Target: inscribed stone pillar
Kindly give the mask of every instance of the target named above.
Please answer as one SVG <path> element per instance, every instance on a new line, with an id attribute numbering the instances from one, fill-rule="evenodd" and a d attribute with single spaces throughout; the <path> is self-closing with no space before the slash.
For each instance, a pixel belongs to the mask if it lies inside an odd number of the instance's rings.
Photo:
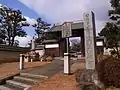
<path id="1" fill-rule="evenodd" d="M 20 70 L 24 69 L 24 55 L 22 54 L 20 54 L 20 59 L 19 68 Z"/>
<path id="2" fill-rule="evenodd" d="M 35 48 L 35 38 L 33 36 L 32 43 L 32 48 L 30 49 L 34 50 Z"/>
<path id="3" fill-rule="evenodd" d="M 85 45 L 85 55 L 86 65 L 86 69 L 90 69 L 94 70 L 95 68 L 95 64 L 96 57 L 95 53 L 96 55 L 95 48 L 96 45 L 95 40 L 96 37 L 95 32 L 95 24 L 94 13 L 92 12 L 88 12 L 90 13 L 84 13 L 84 31 Z"/>
<path id="4" fill-rule="evenodd" d="M 84 13 L 84 30 L 85 46 L 85 57 L 86 63 L 85 61 L 86 65 L 86 69 L 81 72 L 83 73 L 79 72 L 78 71 L 78 75 L 76 75 L 76 81 L 78 81 L 79 85 L 78 89 L 79 88 L 81 90 L 102 90 L 100 89 L 99 89 L 96 83 L 96 80 L 98 83 L 98 75 L 96 70 L 95 69 L 95 62 L 96 58 L 95 45 L 96 47 L 95 39 L 96 35 L 95 34 L 95 23 L 94 16 L 93 12 L 88 12 L 90 13 Z"/>

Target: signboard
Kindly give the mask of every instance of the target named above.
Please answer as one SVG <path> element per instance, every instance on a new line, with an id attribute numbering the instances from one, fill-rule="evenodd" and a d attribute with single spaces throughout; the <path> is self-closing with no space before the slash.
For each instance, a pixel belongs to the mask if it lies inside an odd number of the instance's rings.
<path id="1" fill-rule="evenodd" d="M 62 29 L 62 38 L 70 37 L 72 34 L 71 26 L 71 22 L 65 22 L 64 24 L 63 22 Z"/>

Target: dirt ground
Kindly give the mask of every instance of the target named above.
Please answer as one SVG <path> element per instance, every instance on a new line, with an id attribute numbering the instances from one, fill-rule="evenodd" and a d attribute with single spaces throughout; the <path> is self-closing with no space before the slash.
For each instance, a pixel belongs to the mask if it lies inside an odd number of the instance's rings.
<path id="1" fill-rule="evenodd" d="M 63 72 L 59 72 L 61 73 L 58 73 L 50 78 L 44 81 L 39 83 L 39 85 L 37 85 L 33 86 L 30 90 L 77 90 L 76 84 L 77 85 L 75 78 L 75 75 L 74 74 L 72 75 L 64 75 Z M 84 69 L 85 68 L 85 64 L 80 62 L 76 62 L 78 63 L 74 63 L 71 68 L 71 72 L 73 73 L 76 73 L 74 72 L 78 69 Z"/>
<path id="2" fill-rule="evenodd" d="M 76 86 L 77 84 L 75 80 L 75 76 L 74 74 L 72 75 L 64 75 L 63 72 L 59 72 L 61 73 L 58 73 L 50 78 L 41 82 L 37 85 L 35 85 L 29 90 L 77 90 Z M 13 62 L 15 63 L 10 63 L 0 64 L 0 78 L 9 76 L 10 75 L 20 72 L 19 67 L 19 63 L 17 62 Z M 30 63 L 25 63 L 25 70 L 31 70 L 35 68 L 35 67 L 42 66 L 49 63 L 50 62 L 28 62 Z M 71 71 L 74 72 L 77 68 L 78 70 L 78 66 L 81 70 L 82 69 L 84 68 L 84 64 L 76 63 L 78 64 L 73 64 Z"/>
<path id="3" fill-rule="evenodd" d="M 0 64 L 0 78 L 3 78 L 17 73 L 20 72 L 19 67 L 19 62 L 14 62 L 12 63 L 6 63 Z M 48 64 L 48 62 L 27 62 L 29 63 L 25 63 L 24 66 L 25 69 L 23 70 L 31 70 L 36 67 L 46 65 L 44 64 Z"/>
<path id="4" fill-rule="evenodd" d="M 75 75 L 64 75 L 63 73 L 59 73 L 55 75 L 51 77 L 51 78 L 40 83 L 38 84 L 40 85 L 36 85 L 34 86 L 29 90 L 77 90 L 76 87 Z"/>

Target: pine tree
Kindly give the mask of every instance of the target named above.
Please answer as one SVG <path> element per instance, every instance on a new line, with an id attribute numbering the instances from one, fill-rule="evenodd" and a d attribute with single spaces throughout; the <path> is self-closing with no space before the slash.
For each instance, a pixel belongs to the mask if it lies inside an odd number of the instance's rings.
<path id="1" fill-rule="evenodd" d="M 27 20 L 23 17 L 21 10 L 20 12 L 20 10 L 16 10 L 9 8 L 5 6 L 1 6 L 0 11 L 0 34 L 2 38 L 2 39 L 6 39 L 8 42 L 9 46 L 14 46 L 15 41 L 15 37 L 18 36 L 23 37 L 27 35 L 26 32 L 21 28 L 24 26 L 28 26 L 30 25 L 22 22 Z"/>

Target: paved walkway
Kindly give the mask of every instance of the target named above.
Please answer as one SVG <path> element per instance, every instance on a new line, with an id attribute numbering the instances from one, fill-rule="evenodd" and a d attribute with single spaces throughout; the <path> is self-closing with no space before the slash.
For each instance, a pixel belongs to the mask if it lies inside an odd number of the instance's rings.
<path id="1" fill-rule="evenodd" d="M 27 72 L 27 73 L 39 75 L 44 75 L 50 77 L 56 74 L 56 73 L 60 73 L 59 72 L 64 70 L 64 61 L 59 59 L 55 59 L 57 60 L 54 60 L 49 64 L 42 66 L 44 67 L 39 67 L 35 68 L 32 70 Z M 71 60 L 71 65 L 76 61 L 72 60 Z"/>
<path id="2" fill-rule="evenodd" d="M 64 60 L 60 59 L 56 59 L 54 60 L 49 64 L 45 65 L 42 67 L 37 67 L 32 70 L 28 71 L 27 73 L 39 75 L 44 75 L 50 77 L 60 72 L 61 70 L 63 73 L 64 67 Z M 73 73 L 78 69 L 84 69 L 85 68 L 85 64 L 84 60 L 85 62 L 84 58 L 82 58 L 78 60 L 70 60 L 71 69 L 71 73 Z"/>
<path id="3" fill-rule="evenodd" d="M 19 69 L 19 62 L 10 63 L 0 64 L 0 78 L 2 78 L 15 74 L 20 72 L 24 72 L 38 75 L 44 75 L 50 77 L 56 74 L 56 73 L 60 73 L 59 72 L 64 70 L 64 61 L 62 60 L 57 59 L 51 62 L 52 63 L 44 62 L 33 62 L 25 63 L 25 69 L 21 71 Z M 77 69 L 76 68 L 76 66 L 79 66 L 77 65 L 73 62 L 77 62 L 75 60 L 71 60 L 72 69 L 73 68 Z"/>

